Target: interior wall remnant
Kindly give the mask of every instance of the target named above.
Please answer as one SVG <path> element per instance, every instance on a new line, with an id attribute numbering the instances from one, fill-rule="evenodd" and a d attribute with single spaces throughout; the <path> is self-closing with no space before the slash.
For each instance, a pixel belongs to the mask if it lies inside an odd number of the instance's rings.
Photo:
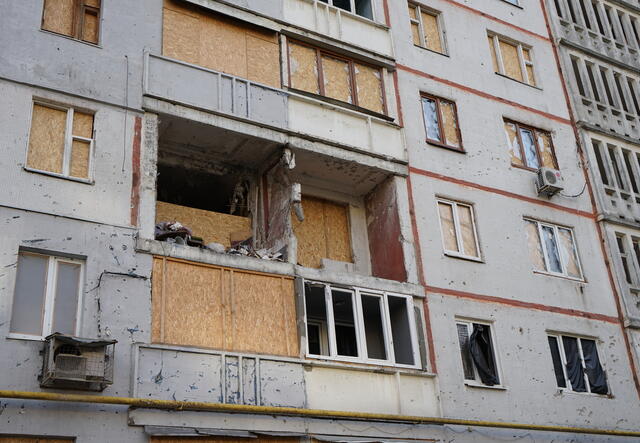
<path id="1" fill-rule="evenodd" d="M 342 262 L 353 263 L 353 256 L 350 235 L 351 231 L 347 206 L 321 199 L 306 196 L 301 199 L 305 220 L 301 221 L 294 219 L 293 228 L 297 241 L 297 263 L 306 267 L 321 268 L 323 258 Z"/>
<path id="2" fill-rule="evenodd" d="M 67 111 L 37 104 L 34 104 L 32 118 L 27 161 L 27 166 L 40 170 L 58 173 L 62 173 L 65 142 Z"/>
<path id="3" fill-rule="evenodd" d="M 294 280 L 289 277 L 254 272 L 159 257 L 155 257 L 153 265 L 152 296 L 152 342 L 157 343 L 201 347 L 237 352 L 246 352 L 295 357 L 299 356 L 294 288 Z"/>
<path id="4" fill-rule="evenodd" d="M 163 55 L 268 85 L 274 87 L 281 87 L 278 36 L 276 32 L 270 31 L 209 11 L 194 6 L 184 5 L 174 0 L 165 0 L 163 11 Z"/>
<path id="5" fill-rule="evenodd" d="M 402 238 L 397 198 L 393 178 L 389 178 L 374 189 L 365 200 L 372 275 L 376 277 L 399 281 L 407 281 L 407 276 L 402 245 Z"/>

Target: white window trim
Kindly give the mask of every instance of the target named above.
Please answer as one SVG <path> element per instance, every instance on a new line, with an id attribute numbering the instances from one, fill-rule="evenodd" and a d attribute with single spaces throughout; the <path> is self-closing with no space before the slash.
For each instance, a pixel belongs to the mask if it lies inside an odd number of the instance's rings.
<path id="1" fill-rule="evenodd" d="M 538 231 L 538 236 L 542 250 L 545 266 L 545 270 L 534 269 L 535 273 L 545 274 L 553 276 L 561 277 L 576 281 L 585 281 L 583 269 L 577 247 L 576 237 L 573 228 L 553 224 L 540 221 L 535 219 L 525 218 L 525 221 L 536 223 Z M 580 277 L 576 277 L 572 276 L 567 273 L 567 265 L 561 251 L 561 246 L 559 240 L 558 229 L 565 229 L 571 232 L 573 252 L 575 254 L 578 267 L 580 273 Z M 545 241 L 543 235 L 542 227 L 549 227 L 553 229 L 554 235 L 558 249 L 558 254 L 563 272 L 559 273 L 550 270 L 548 253 Z"/>
<path id="2" fill-rule="evenodd" d="M 563 373 L 567 387 L 557 387 L 560 391 L 574 394 L 589 395 L 601 397 L 607 397 L 612 395 L 608 376 L 605 363 L 602 358 L 598 344 L 599 340 L 597 338 L 564 333 L 557 333 L 547 332 L 547 337 L 555 337 L 557 341 L 562 367 Z M 608 394 L 599 394 L 591 392 L 591 387 L 586 373 L 584 370 L 586 368 L 581 340 L 585 339 L 594 341 L 597 355 L 601 366 L 607 377 L 607 382 Z M 567 361 L 562 337 L 569 337 L 577 339 L 578 348 L 581 366 L 583 370 L 583 377 L 587 388 L 586 392 L 575 391 L 571 386 L 571 382 L 567 375 L 566 368 Z"/>
<path id="3" fill-rule="evenodd" d="M 437 198 L 436 200 L 438 212 L 438 218 L 440 229 L 443 248 L 445 255 L 466 259 L 479 262 L 482 262 L 482 255 L 480 249 L 476 223 L 474 206 L 470 204 L 458 202 L 452 200 L 441 198 Z M 474 238 L 478 256 L 470 255 L 460 251 L 464 251 L 462 236 L 458 212 L 458 206 L 464 206 L 470 208 Z M 438 206 L 440 203 L 452 205 L 454 226 L 458 251 L 454 251 L 446 249 L 444 236 L 444 232 Z"/>
<path id="4" fill-rule="evenodd" d="M 363 363 L 412 369 L 421 369 L 421 362 L 417 337 L 417 331 L 415 322 L 413 298 L 412 296 L 389 292 L 357 288 L 350 288 L 334 287 L 327 283 L 311 281 L 304 282 L 324 286 L 325 305 L 327 320 L 326 329 L 328 336 L 328 343 L 329 355 L 309 354 L 309 344 L 307 335 L 306 347 L 307 357 L 315 359 L 331 360 L 355 363 Z M 359 357 L 341 356 L 337 354 L 337 347 L 335 331 L 335 326 L 331 290 L 352 294 L 352 304 L 354 315 L 354 325 L 356 332 L 356 343 Z M 388 296 L 405 299 L 406 303 L 411 340 L 412 353 L 414 361 L 414 365 L 408 365 L 395 362 L 395 355 L 391 330 L 391 323 L 388 311 Z M 389 358 L 384 360 L 369 358 L 366 351 L 366 339 L 361 295 L 380 297 L 381 309 L 386 354 Z M 313 319 L 308 321 L 306 310 L 306 291 L 305 295 L 305 310 L 304 314 L 305 326 L 305 331 L 308 331 L 308 323 L 314 324 L 323 323 Z"/>
<path id="5" fill-rule="evenodd" d="M 91 114 L 94 119 L 94 126 L 92 132 L 92 138 L 89 138 L 73 135 L 73 125 L 74 107 L 56 104 L 41 100 L 33 100 L 29 123 L 29 131 L 27 141 L 27 148 L 25 152 L 24 165 L 24 169 L 28 171 L 35 172 L 85 183 L 93 183 L 94 154 L 95 130 L 95 113 L 88 111 L 86 113 Z M 31 130 L 33 126 L 33 112 L 36 104 L 37 105 L 67 112 L 65 130 L 65 139 L 63 155 L 63 165 L 61 173 L 39 169 L 28 166 L 28 159 L 31 137 Z M 70 169 L 72 149 L 72 144 L 74 140 L 89 142 L 89 153 L 88 178 L 75 177 L 70 175 Z"/>
<path id="6" fill-rule="evenodd" d="M 318 3 L 324 4 L 325 6 L 329 6 L 338 10 L 338 13 L 341 14 L 345 13 L 359 18 L 364 20 L 376 22 L 377 14 L 377 9 L 376 0 L 370 0 L 371 7 L 372 11 L 372 17 L 371 19 L 365 16 L 356 13 L 356 5 L 355 0 L 350 0 L 350 6 L 351 10 L 348 11 L 337 6 L 334 6 L 333 1 L 335 0 L 327 0 L 327 4 L 326 2 L 318 0 L 314 0 L 314 5 L 316 8 Z"/>
<path id="7" fill-rule="evenodd" d="M 519 42 L 490 32 L 488 35 L 493 40 L 493 47 L 498 65 L 498 74 L 521 83 L 523 83 L 536 88 L 540 88 L 538 78 L 534 64 L 534 57 L 532 48 Z M 516 46 L 517 50 L 520 67 L 523 77 L 522 81 L 507 75 L 505 71 L 504 64 L 499 43 L 501 41 Z M 530 65 L 534 73 L 534 79 L 535 83 L 532 83 L 526 67 Z M 531 60 L 529 62 L 524 58 L 523 49 L 528 49 Z"/>
<path id="8" fill-rule="evenodd" d="M 464 369 L 460 361 L 464 384 L 469 386 L 476 387 L 503 390 L 507 389 L 504 383 L 501 367 L 497 350 L 498 347 L 496 339 L 494 322 L 492 322 L 473 319 L 456 317 L 455 319 L 456 331 L 457 336 L 457 325 L 462 324 L 467 326 L 468 334 L 470 338 L 474 328 L 473 323 L 488 326 L 490 331 L 491 341 L 494 361 L 499 382 L 499 384 L 491 386 L 485 384 L 481 381 L 472 358 L 472 367 L 474 375 L 474 379 L 472 380 L 464 378 Z M 459 354 L 463 351 L 458 337 L 458 346 Z"/>
<path id="9" fill-rule="evenodd" d="M 416 20 L 409 15 L 410 23 L 418 25 L 420 41 L 424 44 L 418 45 L 414 44 L 414 45 L 432 52 L 443 55 L 448 55 L 448 50 L 445 39 L 446 31 L 445 33 L 441 12 L 426 7 L 417 3 L 409 2 L 409 7 L 414 7 L 416 12 Z M 442 52 L 435 51 L 427 47 L 426 46 L 426 35 L 424 31 L 424 26 L 422 18 L 422 11 L 423 13 L 436 17 L 438 35 L 440 40 L 440 44 L 442 48 Z"/>
<path id="10" fill-rule="evenodd" d="M 80 260 L 57 256 L 43 254 L 25 251 L 21 251 L 20 254 L 37 256 L 47 258 L 47 277 L 42 320 L 42 335 L 36 335 L 10 332 L 7 337 L 10 338 L 30 340 L 42 340 L 55 331 L 51 331 L 53 320 L 53 314 L 56 294 L 58 263 L 66 263 L 80 265 L 80 271 L 78 279 L 77 310 L 76 308 L 74 335 L 78 336 L 80 331 L 84 281 L 84 262 Z M 14 287 L 12 302 L 13 303 L 16 295 Z"/>

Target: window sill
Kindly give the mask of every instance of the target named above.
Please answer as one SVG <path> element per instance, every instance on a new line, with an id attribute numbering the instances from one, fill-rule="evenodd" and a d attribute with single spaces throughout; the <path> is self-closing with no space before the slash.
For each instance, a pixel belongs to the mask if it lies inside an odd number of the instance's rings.
<path id="1" fill-rule="evenodd" d="M 94 185 L 95 183 L 93 180 L 78 178 L 65 175 L 53 172 L 40 170 L 24 166 L 23 169 L 28 172 L 45 175 L 53 177 L 90 185 Z"/>
<path id="2" fill-rule="evenodd" d="M 39 336 L 35 336 L 23 334 L 13 333 L 9 333 L 6 337 L 7 339 L 14 340 L 31 341 L 40 342 L 44 342 L 44 337 Z"/>
<path id="3" fill-rule="evenodd" d="M 552 273 L 550 272 L 537 270 L 533 270 L 533 273 L 536 274 L 564 279 L 566 280 L 573 281 L 573 282 L 586 284 L 587 282 L 583 277 L 582 279 L 559 274 Z"/>
<path id="4" fill-rule="evenodd" d="M 467 154 L 463 147 L 455 147 L 447 145 L 443 143 L 432 140 L 426 139 L 426 143 L 433 146 L 438 147 L 445 149 L 463 154 Z"/>
<path id="5" fill-rule="evenodd" d="M 483 259 L 479 257 L 476 257 L 464 255 L 453 252 L 448 251 L 444 251 L 444 255 L 451 258 L 461 259 L 464 260 L 479 263 L 485 263 Z"/>
<path id="6" fill-rule="evenodd" d="M 103 49 L 103 46 L 99 43 L 97 44 L 89 42 L 70 36 L 43 29 L 41 27 L 40 31 L 47 34 L 56 36 L 64 38 L 68 40 L 74 41 L 80 43 L 99 49 Z"/>
<path id="7" fill-rule="evenodd" d="M 567 388 L 558 388 L 557 393 L 562 396 L 567 395 L 586 396 L 600 398 L 613 399 L 616 397 L 611 394 L 599 394 L 588 392 L 583 392 L 573 391 Z"/>
<path id="8" fill-rule="evenodd" d="M 503 78 L 513 81 L 522 85 L 530 87 L 537 90 L 542 91 L 542 88 L 536 85 L 532 85 L 516 79 L 508 76 L 499 72 L 495 72 L 495 74 Z"/>
<path id="9" fill-rule="evenodd" d="M 359 371 L 379 373 L 393 374 L 397 373 L 418 376 L 435 377 L 435 374 L 422 370 L 417 367 L 405 365 L 383 364 L 368 362 L 348 360 L 348 356 L 344 361 L 338 358 L 314 355 L 309 355 L 305 357 L 304 365 L 311 368 L 316 367 L 336 369 L 341 369 L 353 371 Z"/>
<path id="10" fill-rule="evenodd" d="M 418 45 L 414 43 L 414 47 L 416 47 L 423 50 L 442 56 L 449 58 L 450 58 L 450 55 L 444 52 L 440 52 L 427 48 L 423 46 Z"/>
<path id="11" fill-rule="evenodd" d="M 507 0 L 501 0 L 501 1 L 519 9 L 525 10 L 524 9 L 521 5 L 517 4 L 515 4 Z"/>
<path id="12" fill-rule="evenodd" d="M 465 386 L 472 388 L 488 389 L 500 391 L 506 391 L 509 389 L 503 385 L 495 385 L 491 386 L 483 384 L 481 382 L 466 380 L 464 382 Z"/>

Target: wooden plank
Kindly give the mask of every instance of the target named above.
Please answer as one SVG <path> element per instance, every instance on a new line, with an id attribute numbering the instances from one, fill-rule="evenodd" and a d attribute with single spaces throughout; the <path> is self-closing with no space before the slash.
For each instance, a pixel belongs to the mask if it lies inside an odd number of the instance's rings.
<path id="1" fill-rule="evenodd" d="M 353 94 L 351 86 L 349 63 L 343 60 L 332 57 L 323 54 L 321 58 L 325 95 L 328 97 L 353 104 Z"/>
<path id="2" fill-rule="evenodd" d="M 291 87 L 304 91 L 319 94 L 318 72 L 316 54 L 316 50 L 290 41 L 289 46 L 290 77 L 289 82 Z"/>
<path id="3" fill-rule="evenodd" d="M 423 27 L 425 35 L 426 43 L 426 48 L 441 53 L 443 52 L 437 18 L 438 17 L 424 12 L 421 12 Z"/>
<path id="4" fill-rule="evenodd" d="M 165 7 L 163 10 L 163 26 L 162 51 L 163 55 L 190 63 L 197 64 L 200 62 L 200 40 L 199 35 L 200 31 L 198 18 Z"/>
<path id="5" fill-rule="evenodd" d="M 297 263 L 303 266 L 313 268 L 321 268 L 321 258 L 327 257 L 326 244 L 326 236 L 324 216 L 324 206 L 322 200 L 307 197 L 302 198 L 302 206 L 304 213 L 305 219 L 302 223 L 292 214 L 293 226 L 293 230 L 297 240 Z"/>
<path id="6" fill-rule="evenodd" d="M 438 203 L 438 206 L 441 224 L 443 240 L 444 246 L 446 250 L 451 251 L 459 252 L 458 249 L 453 214 L 453 208 L 451 204 L 445 203 Z"/>
<path id="7" fill-rule="evenodd" d="M 75 0 L 45 0 L 44 7 L 42 29 L 61 34 L 70 36 L 74 35 Z"/>
<path id="8" fill-rule="evenodd" d="M 517 47 L 507 42 L 500 40 L 499 43 L 500 50 L 504 66 L 504 74 L 519 81 L 523 81 L 523 76 L 518 55 Z"/>
<path id="9" fill-rule="evenodd" d="M 382 82 L 380 69 L 356 63 L 355 67 L 357 90 L 358 102 L 359 106 L 376 112 L 383 113 L 384 109 Z"/>
<path id="10" fill-rule="evenodd" d="M 265 84 L 279 88 L 281 84 L 279 54 L 279 47 L 277 43 L 277 39 L 267 40 L 264 38 L 255 36 L 254 33 L 248 32 L 246 36 L 247 54 L 247 75 L 249 80 Z"/>
<path id="11" fill-rule="evenodd" d="M 505 122 L 504 126 L 510 155 L 512 164 L 521 166 L 525 163 L 523 163 L 517 130 L 516 124 L 509 122 Z"/>
<path id="12" fill-rule="evenodd" d="M 230 238 L 234 233 L 244 233 L 245 238 L 251 237 L 251 219 L 247 217 L 243 217 L 220 213 L 182 206 L 159 201 L 156 204 L 156 223 L 164 221 L 177 221 L 191 229 L 194 236 L 198 236 L 203 238 L 206 244 L 212 242 L 222 243 L 226 248 L 231 246 Z"/>
<path id="13" fill-rule="evenodd" d="M 350 235 L 350 230 L 348 210 L 347 206 L 325 201 L 324 202 L 324 216 L 326 233 L 327 249 L 327 258 L 338 261 L 353 263 Z"/>
<path id="14" fill-rule="evenodd" d="M 79 140 L 74 140 L 72 143 L 72 149 L 71 154 L 69 175 L 73 177 L 89 179 L 90 148 L 90 144 L 91 143 Z"/>
<path id="15" fill-rule="evenodd" d="M 58 173 L 62 173 L 67 115 L 67 111 L 56 109 L 34 103 L 27 161 L 27 166 L 35 169 Z"/>
<path id="16" fill-rule="evenodd" d="M 82 36 L 82 40 L 92 43 L 97 44 L 99 39 L 99 21 L 98 14 L 92 11 L 85 11 L 83 21 Z"/>

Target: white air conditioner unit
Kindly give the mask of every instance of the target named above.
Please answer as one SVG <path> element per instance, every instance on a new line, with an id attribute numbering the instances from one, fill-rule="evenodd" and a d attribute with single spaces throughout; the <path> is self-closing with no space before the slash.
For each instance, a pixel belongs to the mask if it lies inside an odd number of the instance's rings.
<path id="1" fill-rule="evenodd" d="M 58 333 L 55 333 L 45 338 L 44 360 L 42 372 L 39 378 L 42 387 L 75 389 L 97 391 L 102 391 L 107 386 L 113 383 L 114 356 L 115 340 L 97 340 L 80 338 Z"/>
<path id="2" fill-rule="evenodd" d="M 538 195 L 542 195 L 550 197 L 563 190 L 563 180 L 560 171 L 550 168 L 542 167 L 537 170 L 536 184 L 536 188 Z"/>

